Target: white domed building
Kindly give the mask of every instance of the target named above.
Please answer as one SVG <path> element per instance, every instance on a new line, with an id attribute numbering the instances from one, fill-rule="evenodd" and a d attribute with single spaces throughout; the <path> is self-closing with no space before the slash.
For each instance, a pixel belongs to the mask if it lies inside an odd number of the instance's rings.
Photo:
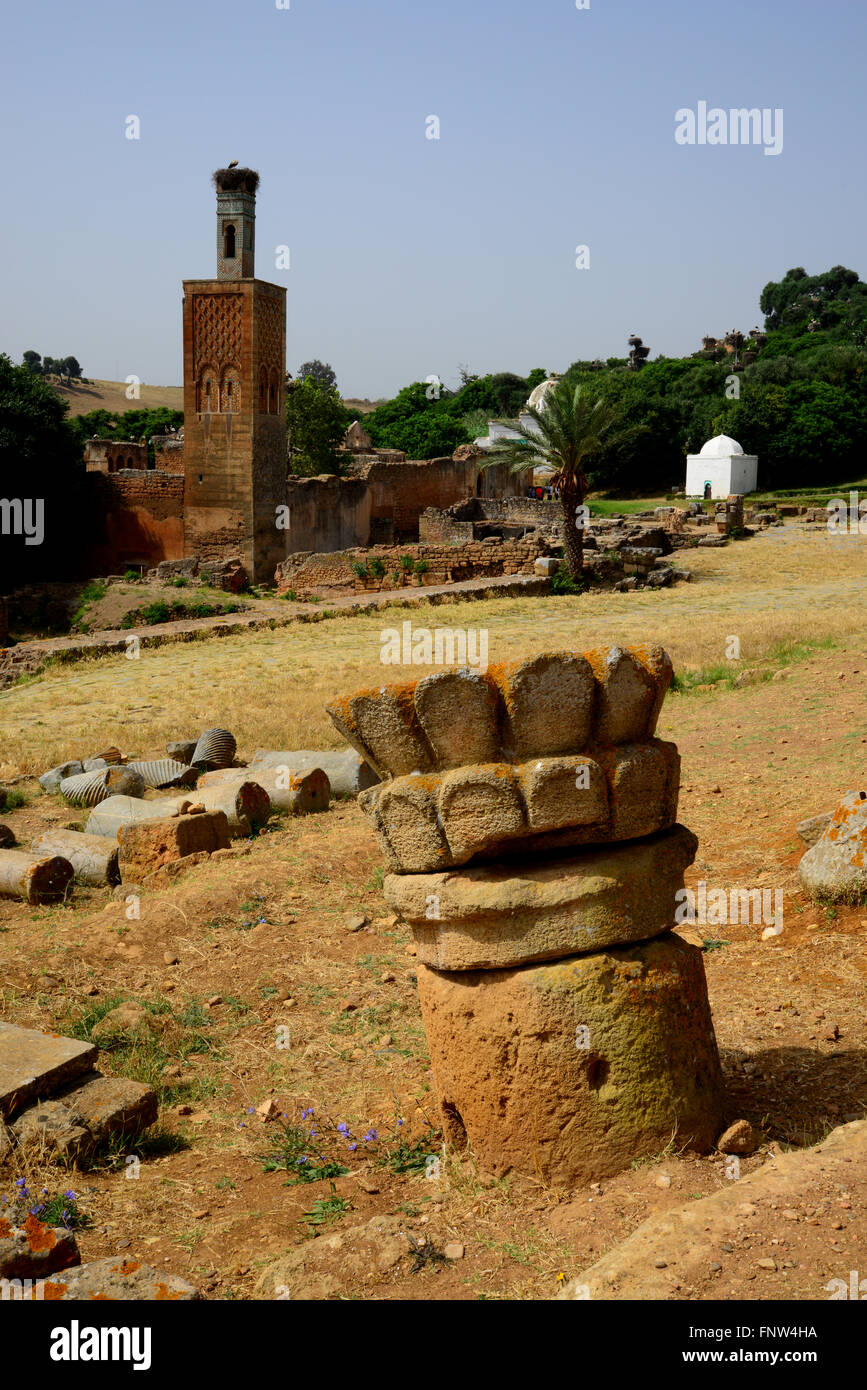
<path id="1" fill-rule="evenodd" d="M 706 442 L 698 454 L 687 455 L 686 481 L 685 492 L 687 497 L 704 498 L 706 485 L 710 483 L 710 496 L 714 499 L 723 499 L 731 495 L 753 493 L 757 487 L 757 456 L 746 455 L 738 441 L 724 435 L 719 435 Z"/>

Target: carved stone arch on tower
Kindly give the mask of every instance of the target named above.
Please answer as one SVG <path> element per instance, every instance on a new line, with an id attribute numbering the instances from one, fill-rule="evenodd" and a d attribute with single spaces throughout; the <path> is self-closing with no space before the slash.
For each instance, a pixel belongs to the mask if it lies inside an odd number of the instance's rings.
<path id="1" fill-rule="evenodd" d="M 224 414 L 239 413 L 241 405 L 240 373 L 236 366 L 231 366 L 224 369 L 221 385 L 221 409 Z"/>
<path id="2" fill-rule="evenodd" d="M 220 410 L 219 391 L 219 379 L 218 374 L 214 366 L 209 364 L 201 366 L 196 383 L 196 407 L 197 413 L 216 413 Z"/>
<path id="3" fill-rule="evenodd" d="M 277 414 L 279 407 L 279 385 L 278 374 L 276 368 L 271 368 L 269 376 L 269 400 L 268 405 L 269 413 Z"/>

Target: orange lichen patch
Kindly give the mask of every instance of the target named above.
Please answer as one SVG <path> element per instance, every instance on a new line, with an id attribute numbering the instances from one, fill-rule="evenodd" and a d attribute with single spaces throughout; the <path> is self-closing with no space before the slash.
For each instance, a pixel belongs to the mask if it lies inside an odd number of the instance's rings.
<path id="1" fill-rule="evenodd" d="M 13 1228 L 10 1222 L 5 1218 L 0 1218 L 0 1238 L 9 1238 L 12 1234 Z"/>
<path id="2" fill-rule="evenodd" d="M 124 1259 L 120 1265 L 112 1267 L 112 1273 L 117 1273 L 124 1277 L 131 1275 L 141 1268 L 141 1263 L 128 1259 Z"/>
<path id="3" fill-rule="evenodd" d="M 53 1249 L 57 1243 L 57 1239 L 52 1229 L 47 1226 L 32 1215 L 28 1215 L 23 1225 L 30 1249 L 35 1253 Z"/>
<path id="4" fill-rule="evenodd" d="M 59 1301 L 63 1300 L 68 1288 L 67 1284 L 46 1280 L 42 1285 L 42 1299 L 45 1301 Z"/>
<path id="5" fill-rule="evenodd" d="M 183 1298 L 183 1293 L 178 1290 L 170 1290 L 168 1286 L 164 1283 L 155 1284 L 155 1301 L 177 1301 Z"/>

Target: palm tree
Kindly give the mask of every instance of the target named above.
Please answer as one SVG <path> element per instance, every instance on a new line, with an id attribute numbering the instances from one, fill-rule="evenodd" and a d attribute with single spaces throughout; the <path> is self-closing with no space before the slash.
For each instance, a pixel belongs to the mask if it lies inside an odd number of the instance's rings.
<path id="1" fill-rule="evenodd" d="M 528 416 L 533 423 L 524 436 L 505 440 L 493 447 L 480 465 L 483 469 L 504 465 L 513 474 L 527 473 L 545 463 L 554 469 L 563 511 L 563 533 L 566 564 L 572 579 L 580 578 L 583 564 L 583 513 L 579 512 L 589 487 L 584 468 L 587 461 L 604 447 L 614 444 L 637 432 L 637 427 L 616 431 L 620 416 L 620 409 L 608 399 L 591 397 L 584 385 L 573 386 L 564 380 L 551 387 L 538 407 L 527 406 L 522 412 L 522 420 Z"/>

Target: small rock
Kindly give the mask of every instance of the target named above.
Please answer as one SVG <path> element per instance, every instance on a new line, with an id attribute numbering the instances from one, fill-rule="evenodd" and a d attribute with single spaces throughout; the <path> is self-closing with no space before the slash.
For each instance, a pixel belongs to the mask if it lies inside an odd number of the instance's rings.
<path id="1" fill-rule="evenodd" d="M 380 983 L 389 983 L 394 982 L 396 978 L 394 974 L 390 972 L 385 972 L 380 978 Z"/>
<path id="2" fill-rule="evenodd" d="M 222 995 L 216 994 L 207 999 L 207 1007 L 211 1008 L 223 1003 Z"/>
<path id="3" fill-rule="evenodd" d="M 177 964 L 179 958 L 173 953 L 166 951 L 163 956 L 163 962 L 167 965 Z"/>
<path id="4" fill-rule="evenodd" d="M 258 1105 L 255 1113 L 265 1122 L 271 1121 L 279 1116 L 281 1112 L 280 1107 L 272 1097 Z"/>
<path id="5" fill-rule="evenodd" d="M 404 953 L 411 957 L 417 957 L 417 950 L 415 946 L 408 944 L 404 948 Z"/>
<path id="6" fill-rule="evenodd" d="M 340 1004 L 340 1012 L 347 1012 L 355 1010 L 358 1008 L 358 1002 L 351 998 L 347 998 Z"/>
<path id="7" fill-rule="evenodd" d="M 757 1266 L 762 1269 L 772 1271 L 777 1271 L 777 1264 L 772 1258 L 764 1258 L 757 1261 Z"/>
<path id="8" fill-rule="evenodd" d="M 658 1269 L 663 1269 L 667 1268 L 667 1261 L 659 1259 L 654 1262 L 654 1267 Z"/>
<path id="9" fill-rule="evenodd" d="M 655 1184 L 658 1188 L 667 1189 L 671 1187 L 671 1179 L 669 1175 L 665 1174 L 661 1174 L 656 1179 Z"/>
<path id="10" fill-rule="evenodd" d="M 391 1034 L 384 1034 L 379 1040 L 377 1046 L 380 1048 L 391 1047 L 393 1044 L 393 1038 Z"/>
<path id="11" fill-rule="evenodd" d="M 711 1272 L 716 1272 L 722 1270 L 722 1265 L 718 1262 L 710 1262 L 709 1268 Z"/>
<path id="12" fill-rule="evenodd" d="M 178 1077 L 182 1075 L 182 1069 L 178 1064 L 173 1064 L 163 1068 L 163 1076 L 168 1077 Z"/>
<path id="13" fill-rule="evenodd" d="M 717 1142 L 717 1151 L 728 1154 L 741 1154 L 745 1155 L 753 1153 L 759 1144 L 759 1137 L 747 1120 L 738 1120 L 726 1129 Z"/>
<path id="14" fill-rule="evenodd" d="M 458 1260 L 464 1258 L 465 1248 L 463 1244 L 459 1242 L 449 1242 L 443 1247 L 443 1252 L 447 1260 Z"/>
<path id="15" fill-rule="evenodd" d="M 358 932 L 364 929 L 368 924 L 368 916 L 360 914 L 352 914 L 345 920 L 345 928 L 347 932 L 352 933 Z"/>
<path id="16" fill-rule="evenodd" d="M 4 824 L 0 824 L 0 848 L 8 848 L 14 846 L 16 842 L 14 834 L 10 828 Z"/>

